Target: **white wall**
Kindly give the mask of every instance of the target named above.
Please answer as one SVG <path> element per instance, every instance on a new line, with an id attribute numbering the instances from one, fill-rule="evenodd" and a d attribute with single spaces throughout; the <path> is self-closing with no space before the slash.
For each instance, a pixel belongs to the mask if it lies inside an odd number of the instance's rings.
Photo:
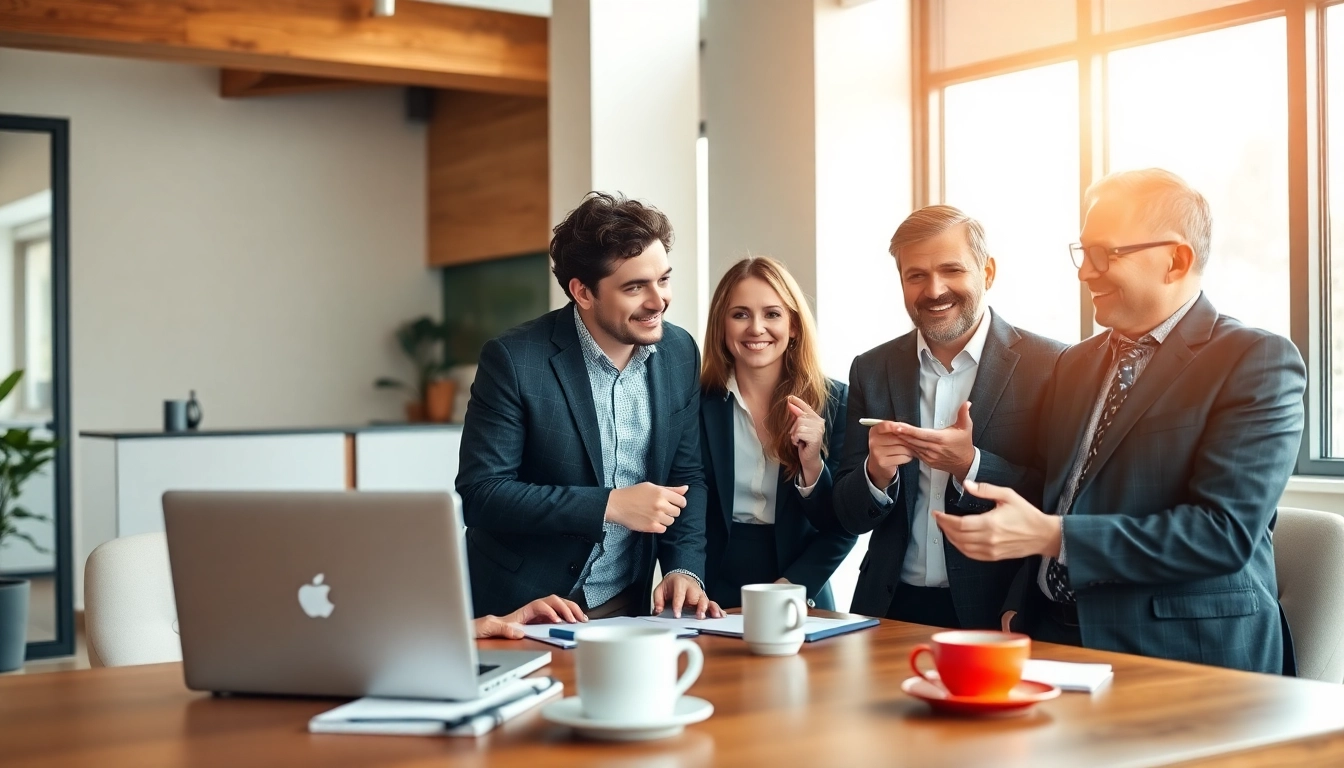
<path id="1" fill-rule="evenodd" d="M 205 427 L 349 423 L 399 416 L 399 399 L 370 387 L 377 375 L 407 372 L 390 334 L 398 322 L 420 313 L 439 314 L 439 279 L 425 267 L 425 139 L 423 127 L 403 120 L 400 92 L 394 88 L 243 100 L 220 99 L 217 70 L 189 66 L 0 49 L 0 112 L 65 117 L 71 120 L 71 314 L 73 430 L 160 427 L 162 400 L 196 390 L 204 405 Z M 75 451 L 76 553 L 78 565 L 109 530 L 109 521 L 81 519 L 79 452 Z"/>
<path id="2" fill-rule="evenodd" d="M 893 260 L 885 251 L 892 233 L 912 207 L 910 0 L 874 0 L 846 7 L 833 0 L 709 0 L 705 22 L 704 88 L 709 152 L 709 281 L 711 292 L 726 268 L 749 253 L 770 255 L 785 263 L 815 305 L 823 365 L 829 375 L 844 380 L 855 355 L 909 330 Z M 839 608 L 847 608 L 867 541 L 865 535 L 831 580 Z"/>
<path id="3" fill-rule="evenodd" d="M 550 180 L 552 221 L 557 224 L 589 190 L 621 192 L 655 206 L 668 217 L 677 235 L 669 260 L 674 271 L 673 296 L 666 319 L 693 332 L 697 328 L 696 148 L 699 120 L 699 5 L 697 0 L 559 0 L 554 5 L 550 29 Z M 552 280 L 552 306 L 561 306 L 568 300 Z"/>

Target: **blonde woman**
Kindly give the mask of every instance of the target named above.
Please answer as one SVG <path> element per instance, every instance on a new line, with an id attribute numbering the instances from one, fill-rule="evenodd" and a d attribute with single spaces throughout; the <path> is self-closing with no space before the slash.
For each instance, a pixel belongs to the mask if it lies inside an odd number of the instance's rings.
<path id="1" fill-rule="evenodd" d="M 740 586 L 751 583 L 792 583 L 806 586 L 809 602 L 820 608 L 835 608 L 828 579 L 852 547 L 856 538 L 829 524 L 832 480 L 843 445 L 847 386 L 824 376 L 819 361 L 815 323 L 798 284 L 779 261 L 758 255 L 735 263 L 721 279 L 710 304 L 701 381 L 701 443 L 708 490 L 706 581 L 709 598 L 724 608 L 740 606 Z"/>

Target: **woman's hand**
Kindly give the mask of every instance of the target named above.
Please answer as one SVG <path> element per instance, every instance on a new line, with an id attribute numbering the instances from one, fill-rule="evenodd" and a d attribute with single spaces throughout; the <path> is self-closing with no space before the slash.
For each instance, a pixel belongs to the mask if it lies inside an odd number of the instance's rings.
<path id="1" fill-rule="evenodd" d="M 522 639 L 524 635 L 521 625 L 532 623 L 558 623 L 562 621 L 569 623 L 587 622 L 587 618 L 576 603 L 553 595 L 530 602 L 519 609 L 502 617 L 488 615 L 475 620 L 474 625 L 476 638 L 502 637 L 509 639 Z"/>
<path id="2" fill-rule="evenodd" d="M 795 396 L 788 396 L 788 408 L 793 417 L 793 423 L 790 434 L 791 443 L 797 448 L 803 475 L 799 484 L 804 488 L 815 484 L 819 478 L 823 468 L 821 449 L 825 434 L 825 422 L 806 402 Z"/>

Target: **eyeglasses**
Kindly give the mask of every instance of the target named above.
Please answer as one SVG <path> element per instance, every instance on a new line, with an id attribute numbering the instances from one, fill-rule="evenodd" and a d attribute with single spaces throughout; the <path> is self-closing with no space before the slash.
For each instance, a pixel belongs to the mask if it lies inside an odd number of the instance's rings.
<path id="1" fill-rule="evenodd" d="M 1098 272 L 1107 272 L 1111 259 L 1155 247 L 1182 244 L 1178 241 L 1159 241 L 1139 244 L 1108 248 L 1103 246 L 1084 246 L 1080 243 L 1074 243 L 1069 246 L 1071 258 L 1075 268 L 1081 268 L 1085 257 Z"/>

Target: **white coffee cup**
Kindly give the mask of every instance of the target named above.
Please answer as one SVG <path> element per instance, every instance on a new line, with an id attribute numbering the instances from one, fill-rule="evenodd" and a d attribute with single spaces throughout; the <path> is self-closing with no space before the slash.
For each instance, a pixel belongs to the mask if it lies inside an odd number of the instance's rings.
<path id="1" fill-rule="evenodd" d="M 677 699 L 699 678 L 703 665 L 703 654 L 697 644 L 677 637 L 673 630 L 652 626 L 648 628 L 632 627 L 594 627 L 576 631 L 576 673 L 578 693 L 584 717 L 594 720 L 636 723 L 663 721 L 673 715 Z M 678 657 L 683 653 L 688 657 L 687 670 L 677 678 Z"/>
<path id="2" fill-rule="evenodd" d="M 806 617 L 806 588 L 800 585 L 784 584 L 752 584 L 741 587 L 741 602 L 744 621 L 744 638 L 750 650 L 759 655 L 780 656 L 796 654 L 805 639 L 804 624 Z"/>

